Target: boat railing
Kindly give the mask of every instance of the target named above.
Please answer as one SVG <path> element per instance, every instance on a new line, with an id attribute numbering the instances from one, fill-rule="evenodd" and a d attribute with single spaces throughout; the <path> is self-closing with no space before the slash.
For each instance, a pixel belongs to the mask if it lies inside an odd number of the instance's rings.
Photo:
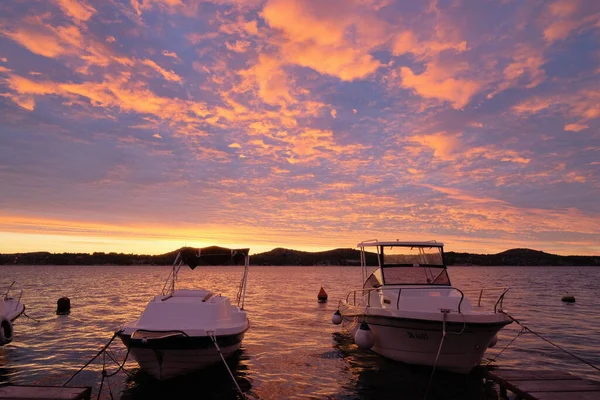
<path id="1" fill-rule="evenodd" d="M 403 291 L 412 290 L 423 290 L 423 288 L 416 287 L 396 288 L 380 288 L 357 289 L 349 292 L 346 297 L 346 304 L 354 306 L 365 306 L 370 307 L 371 293 L 375 292 L 380 294 L 387 292 L 396 296 L 396 309 L 399 309 L 401 295 Z M 507 287 L 488 287 L 490 288 L 476 289 L 470 289 L 464 290 L 467 292 L 475 291 L 479 292 L 478 307 L 481 307 L 481 302 L 484 291 L 499 290 L 503 290 L 495 302 L 494 309 L 495 313 L 501 312 L 505 294 L 511 288 Z M 465 297 L 465 295 L 463 291 L 454 287 L 440 287 L 439 289 L 458 292 L 460 294 L 460 298 L 457 309 L 458 313 L 462 312 L 461 307 Z"/>
<path id="2" fill-rule="evenodd" d="M 21 301 L 23 293 L 23 289 L 22 285 L 18 282 L 17 281 L 13 281 L 9 286 L 6 291 L 3 295 L 3 299 L 6 300 L 16 298 L 13 296 L 11 296 L 11 290 L 17 286 L 16 288 L 19 292 L 17 300 L 17 303 L 15 303 L 15 310 L 18 306 L 18 305 Z"/>
<path id="3" fill-rule="evenodd" d="M 497 298 L 495 298 L 494 308 L 494 312 L 498 312 L 502 310 L 503 302 L 504 298 L 506 294 L 510 289 L 510 287 L 496 286 L 498 287 L 488 287 L 477 289 L 467 289 L 463 291 L 471 294 L 471 292 L 475 293 L 479 293 L 478 296 L 477 307 L 482 307 L 482 301 L 484 292 L 493 294 L 500 292 Z"/>

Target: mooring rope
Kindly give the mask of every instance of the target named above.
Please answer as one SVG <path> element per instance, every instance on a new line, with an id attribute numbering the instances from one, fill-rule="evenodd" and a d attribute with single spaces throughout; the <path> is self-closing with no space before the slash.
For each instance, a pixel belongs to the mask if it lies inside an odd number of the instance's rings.
<path id="1" fill-rule="evenodd" d="M 430 375 L 426 390 L 424 397 L 424 400 L 426 400 L 428 395 L 429 390 L 431 386 L 432 381 L 435 371 L 437 364 L 446 335 L 446 319 L 448 311 L 444 310 L 441 312 L 443 313 L 443 317 L 442 322 L 443 322 L 442 329 L 442 336 L 433 367 L 431 375 Z"/>
<path id="2" fill-rule="evenodd" d="M 35 322 L 40 323 L 41 321 L 34 318 L 30 316 L 29 316 L 24 310 L 22 314 L 29 319 L 34 321 Z"/>
<path id="3" fill-rule="evenodd" d="M 223 362 L 223 363 L 228 371 L 230 376 L 236 387 L 242 399 L 247 399 L 247 398 L 241 389 L 231 370 L 227 364 L 225 359 L 219 347 L 217 342 L 215 333 L 213 332 L 207 332 L 208 335 L 211 339 Z"/>
<path id="4" fill-rule="evenodd" d="M 496 358 L 502 354 L 520 335 L 522 335 L 525 330 L 525 328 L 522 328 L 520 332 L 518 332 L 516 336 L 497 354 L 491 359 L 489 359 L 487 364 L 486 365 L 486 366 L 492 363 L 493 362 L 495 362 Z"/>
<path id="5" fill-rule="evenodd" d="M 104 353 L 113 341 L 118 335 L 118 334 L 122 332 L 122 330 L 114 333 L 113 337 L 109 340 L 107 344 L 102 347 L 94 357 L 90 360 L 76 372 L 61 386 L 64 387 L 82 371 L 97 358 Z"/>
<path id="6" fill-rule="evenodd" d="M 584 359 L 576 355 L 556 344 L 545 338 L 541 335 L 535 332 L 529 328 L 507 313 L 503 311 L 506 316 L 519 325 L 524 329 L 538 337 L 548 343 L 569 355 L 595 369 L 600 372 L 600 367 L 599 367 Z"/>

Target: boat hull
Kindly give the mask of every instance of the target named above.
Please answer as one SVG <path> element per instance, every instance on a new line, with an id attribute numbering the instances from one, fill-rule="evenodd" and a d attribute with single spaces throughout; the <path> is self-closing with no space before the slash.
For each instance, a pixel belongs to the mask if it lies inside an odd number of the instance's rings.
<path id="1" fill-rule="evenodd" d="M 192 373 L 222 362 L 221 358 L 211 338 L 207 336 L 192 337 L 184 336 L 169 337 L 157 340 L 148 340 L 132 339 L 130 335 L 120 333 L 118 335 L 142 369 L 157 380 L 166 380 Z M 240 348 L 245 331 L 238 334 L 221 336 L 216 337 L 217 343 L 224 358 L 228 358 Z"/>
<path id="2" fill-rule="evenodd" d="M 439 357 L 437 356 L 443 334 L 443 321 L 423 320 L 409 318 L 369 315 L 352 313 L 344 315 L 342 310 L 343 326 L 354 338 L 362 320 L 367 323 L 373 334 L 375 342 L 371 350 L 385 357 L 409 364 L 433 367 L 453 372 L 466 374 L 479 365 L 488 346 L 499 330 L 510 322 L 506 321 L 488 323 L 446 322 L 446 333 Z"/>

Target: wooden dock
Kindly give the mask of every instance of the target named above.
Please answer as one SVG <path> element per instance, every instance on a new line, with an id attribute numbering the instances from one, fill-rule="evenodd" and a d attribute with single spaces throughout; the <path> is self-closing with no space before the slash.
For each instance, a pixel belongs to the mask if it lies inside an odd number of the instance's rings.
<path id="1" fill-rule="evenodd" d="M 49 386 L 17 385 L 10 385 L 0 386 L 0 399 L 7 400 L 22 400 L 26 399 L 33 400 L 90 400 L 91 394 L 91 387 L 71 387 Z"/>
<path id="2" fill-rule="evenodd" d="M 600 384 L 588 381 L 580 378 L 568 372 L 551 370 L 524 370 L 496 368 L 498 369 L 484 369 L 483 374 L 485 379 L 495 382 L 500 386 L 502 396 L 506 397 L 506 391 L 509 390 L 520 398 L 526 400 L 596 400 L 600 399 Z"/>

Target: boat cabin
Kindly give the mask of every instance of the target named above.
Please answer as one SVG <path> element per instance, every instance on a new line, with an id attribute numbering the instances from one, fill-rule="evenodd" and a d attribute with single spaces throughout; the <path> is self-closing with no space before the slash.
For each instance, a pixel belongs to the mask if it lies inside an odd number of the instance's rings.
<path id="1" fill-rule="evenodd" d="M 443 244 L 435 241 L 430 242 L 369 241 L 358 244 L 361 251 L 361 264 L 363 268 L 364 289 L 377 288 L 384 286 L 407 285 L 416 286 L 420 285 L 451 286 L 444 259 Z M 375 247 L 376 252 L 377 268 L 369 274 L 368 270 L 366 248 Z"/>

